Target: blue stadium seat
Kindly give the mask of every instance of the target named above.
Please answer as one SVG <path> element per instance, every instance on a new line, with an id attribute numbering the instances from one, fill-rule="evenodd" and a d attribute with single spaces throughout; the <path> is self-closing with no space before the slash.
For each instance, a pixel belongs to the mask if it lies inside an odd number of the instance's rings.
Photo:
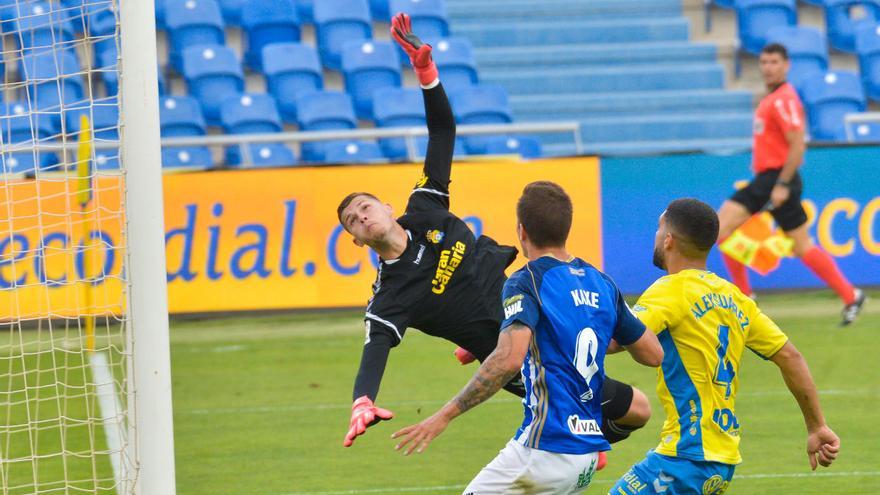
<path id="1" fill-rule="evenodd" d="M 863 25 L 857 30 L 856 37 L 856 51 L 858 56 L 861 76 L 868 98 L 876 101 L 880 101 L 880 25 Z"/>
<path id="2" fill-rule="evenodd" d="M 28 96 L 39 109 L 60 109 L 62 102 L 66 105 L 71 105 L 83 100 L 83 83 L 80 72 L 80 66 L 74 51 L 70 50 L 29 52 L 23 56 L 20 62 L 22 78 L 28 83 Z"/>
<path id="3" fill-rule="evenodd" d="M 861 142 L 880 143 L 880 122 L 865 122 L 852 125 L 850 131 L 851 142 Z"/>
<path id="4" fill-rule="evenodd" d="M 449 36 L 449 27 L 447 11 L 444 0 L 389 0 L 389 12 L 393 15 L 400 12 L 406 13 L 410 16 L 413 30 L 421 39 L 429 42 Z"/>
<path id="5" fill-rule="evenodd" d="M 477 86 L 466 87 L 452 93 L 450 97 L 453 110 L 457 121 L 461 124 L 493 124 L 510 123 L 512 119 L 506 90 L 502 86 L 492 85 L 475 85 Z"/>
<path id="6" fill-rule="evenodd" d="M 826 28 L 831 46 L 835 49 L 854 54 L 856 32 L 859 27 L 865 25 L 876 25 L 880 19 L 880 4 L 875 0 L 825 0 L 825 12 Z"/>
<path id="7" fill-rule="evenodd" d="M 303 93 L 297 96 L 296 101 L 298 112 L 298 122 L 301 129 L 309 131 L 355 129 L 357 125 L 352 99 L 348 94 L 336 91 L 316 91 Z"/>
<path id="8" fill-rule="evenodd" d="M 206 134 L 206 124 L 198 101 L 194 98 L 187 96 L 172 96 L 160 98 L 160 127 L 162 137 L 169 137 L 200 136 Z"/>
<path id="9" fill-rule="evenodd" d="M 264 144 L 253 144 L 249 146 L 250 158 L 254 167 L 270 167 L 295 165 L 299 162 L 291 149 L 280 143 L 266 143 Z M 240 166 L 243 162 L 238 147 L 231 147 L 227 150 L 226 157 L 227 165 L 232 166 Z"/>
<path id="10" fill-rule="evenodd" d="M 241 65 L 234 52 L 228 47 L 216 45 L 214 46 L 199 46 L 187 48 L 183 54 L 183 72 L 189 88 L 189 93 L 198 99 L 202 106 L 203 114 L 209 125 L 220 125 L 220 107 L 223 101 L 229 97 L 242 93 L 244 85 L 243 73 Z"/>
<path id="11" fill-rule="evenodd" d="M 260 94 L 249 93 L 229 98 L 223 103 L 221 111 L 223 125 L 225 132 L 233 134 L 255 134 L 280 132 L 282 128 L 281 120 L 274 99 L 269 94 Z M 282 165 L 289 165 L 295 162 L 292 152 L 280 143 L 262 143 L 248 145 L 251 159 L 255 165 L 263 166 Z M 241 156 L 242 150 L 240 146 L 229 146 L 226 151 L 226 160 L 228 165 L 240 165 L 243 161 Z"/>
<path id="12" fill-rule="evenodd" d="M 296 97 L 303 92 L 323 90 L 323 76 L 317 51 L 310 45 L 295 43 L 278 43 L 268 45 L 263 48 L 262 59 L 264 60 L 263 69 L 267 79 L 268 92 L 276 98 L 283 122 L 294 124 L 297 122 Z"/>
<path id="13" fill-rule="evenodd" d="M 6 145 L 26 145 L 39 140 L 48 139 L 57 132 L 57 126 L 53 117 L 45 114 L 34 113 L 26 100 L 21 102 L 8 102 L 3 105 L 3 114 L 0 118 L 0 139 Z M 3 154 L 3 172 L 10 173 L 21 173 L 34 172 L 38 163 L 41 169 L 47 170 L 58 163 L 58 156 L 54 153 L 29 150 Z"/>
<path id="14" fill-rule="evenodd" d="M 213 158 L 210 150 L 206 147 L 166 147 L 162 149 L 162 166 L 165 168 L 208 168 L 213 166 Z"/>
<path id="15" fill-rule="evenodd" d="M 314 18 L 316 26 L 316 34 L 318 46 L 323 66 L 332 70 L 340 70 L 342 48 L 345 43 L 372 38 L 372 27 L 370 21 L 369 7 L 366 0 L 321 0 L 314 4 Z"/>
<path id="16" fill-rule="evenodd" d="M 219 5 L 216 0 L 186 0 L 182 2 L 175 0 L 165 0 L 165 18 L 170 40 L 170 59 L 172 67 L 179 71 L 182 69 L 182 56 L 186 50 L 201 45 L 225 45 L 225 37 L 223 20 Z"/>
<path id="17" fill-rule="evenodd" d="M 314 0 L 295 0 L 297 11 L 299 18 L 302 23 L 314 23 L 314 17 L 313 6 Z"/>
<path id="18" fill-rule="evenodd" d="M 377 90 L 374 94 L 373 105 L 373 113 L 375 121 L 377 127 L 424 127 L 426 123 L 423 95 L 421 89 L 397 88 L 388 87 Z M 379 140 L 379 144 L 385 156 L 391 159 L 399 159 L 407 157 L 407 147 L 405 138 L 387 138 Z"/>
<path id="19" fill-rule="evenodd" d="M 100 99 L 90 102 L 84 102 L 65 112 L 66 132 L 76 140 L 81 129 L 81 116 L 84 115 L 89 118 L 93 134 L 93 138 L 98 142 L 102 140 L 109 141 L 119 141 L 119 105 L 116 97 Z M 120 152 L 118 148 L 109 149 L 94 148 L 94 165 L 97 170 L 119 170 L 119 160 Z"/>
<path id="20" fill-rule="evenodd" d="M 348 94 L 335 91 L 319 91 L 302 93 L 297 97 L 296 102 L 299 125 L 301 130 L 308 131 L 341 130 L 353 129 L 357 127 L 352 99 Z M 328 142 L 304 142 L 302 146 L 302 160 L 312 162 L 322 162 L 324 158 L 324 149 Z"/>
<path id="21" fill-rule="evenodd" d="M 84 115 L 89 118 L 94 138 L 98 140 L 119 140 L 119 107 L 118 100 L 114 97 L 95 100 L 90 104 L 86 102 L 65 112 L 66 132 L 74 135 L 80 132 L 81 126 L 80 116 Z"/>
<path id="22" fill-rule="evenodd" d="M 274 99 L 271 95 L 265 94 L 247 93 L 242 95 L 229 98 L 223 102 L 221 109 L 221 121 L 226 132 L 234 134 L 248 134 L 280 132 L 282 128 L 280 116 Z"/>
<path id="23" fill-rule="evenodd" d="M 386 23 L 390 22 L 391 14 L 389 8 L 389 0 L 370 0 L 370 10 L 373 21 Z"/>
<path id="24" fill-rule="evenodd" d="M 795 0 L 736 0 L 735 6 L 737 14 L 738 34 L 743 50 L 754 55 L 759 54 L 761 49 L 767 44 L 767 33 L 771 28 L 779 26 L 791 26 L 797 23 Z"/>
<path id="25" fill-rule="evenodd" d="M 156 30 L 166 30 L 165 19 L 165 9 L 163 0 L 156 0 L 154 3 Z"/>
<path id="26" fill-rule="evenodd" d="M 457 122 L 461 124 L 503 124 L 512 122 L 512 117 L 505 89 L 499 86 L 491 85 L 480 85 L 462 88 L 452 93 L 450 97 L 452 106 Z M 464 138 L 466 149 L 469 154 L 484 154 L 491 136 L 468 136 Z"/>
<path id="27" fill-rule="evenodd" d="M 368 40 L 351 42 L 344 45 L 342 53 L 342 66 L 345 82 L 346 91 L 353 96 L 357 117 L 364 119 L 373 119 L 373 95 L 375 91 L 381 88 L 401 86 L 402 80 L 396 48 L 389 42 Z"/>
<path id="28" fill-rule="evenodd" d="M 380 148 L 376 143 L 359 141 L 338 141 L 331 142 L 324 146 L 324 162 L 329 163 L 344 164 L 367 163 L 385 160 Z"/>
<path id="29" fill-rule="evenodd" d="M 767 41 L 779 43 L 786 47 L 791 64 L 788 74 L 788 79 L 795 87 L 800 88 L 805 78 L 814 73 L 825 73 L 828 68 L 828 48 L 826 39 L 818 29 L 808 27 L 792 26 L 780 26 L 768 30 Z"/>
<path id="30" fill-rule="evenodd" d="M 469 41 L 463 38 L 447 38 L 437 41 L 432 50 L 433 57 L 440 73 L 443 85 L 447 90 L 454 91 L 459 88 L 474 85 L 479 83 L 478 73 L 472 47 Z"/>
<path id="31" fill-rule="evenodd" d="M 11 34 L 23 50 L 47 50 L 57 48 L 58 43 L 71 41 L 75 38 L 76 32 L 72 22 L 68 18 L 64 12 L 48 2 L 20 2 L 17 9 L 18 14 L 11 26 L 4 26 L 4 34 Z"/>
<path id="32" fill-rule="evenodd" d="M 117 51 L 115 47 L 96 53 L 95 57 L 96 61 L 96 68 L 99 72 L 104 83 L 107 96 L 117 95 L 118 91 Z M 161 70 L 158 72 L 161 74 Z"/>
<path id="33" fill-rule="evenodd" d="M 864 111 L 866 107 L 865 97 L 861 83 L 857 75 L 851 72 L 837 71 L 832 71 L 825 74 L 817 74 L 810 77 L 804 82 L 803 91 L 804 100 L 807 110 L 807 119 L 809 123 L 811 136 L 814 141 L 846 141 L 846 132 L 844 124 L 844 115 Z"/>
<path id="34" fill-rule="evenodd" d="M 85 4 L 81 9 L 84 13 L 84 17 L 80 19 L 80 27 L 86 29 L 91 39 L 94 50 L 97 53 L 116 48 L 117 36 L 116 38 L 117 17 L 113 7 L 112 3 L 105 0 L 79 0 L 80 3 Z"/>
<path id="35" fill-rule="evenodd" d="M 241 13 L 241 23 L 244 30 L 246 45 L 245 60 L 248 66 L 259 72 L 262 68 L 262 51 L 265 46 L 274 43 L 296 42 L 300 41 L 300 31 L 299 20 L 293 0 L 244 0 Z"/>
<path id="36" fill-rule="evenodd" d="M 241 26 L 242 18 L 242 12 L 243 4 L 247 0 L 219 0 L 219 2 L 224 22 L 227 26 Z"/>
<path id="37" fill-rule="evenodd" d="M 487 139 L 485 148 L 483 151 L 487 154 L 517 154 L 527 159 L 540 158 L 542 155 L 542 147 L 539 139 L 533 136 L 494 136 Z"/>
<path id="38" fill-rule="evenodd" d="M 735 0 L 714 0 L 712 3 L 716 6 L 724 8 L 732 9 L 735 8 Z"/>

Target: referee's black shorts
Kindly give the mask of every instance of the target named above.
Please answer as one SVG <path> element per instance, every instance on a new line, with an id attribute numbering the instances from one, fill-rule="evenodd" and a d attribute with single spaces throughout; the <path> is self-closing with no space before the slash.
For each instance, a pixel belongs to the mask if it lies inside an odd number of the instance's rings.
<path id="1" fill-rule="evenodd" d="M 751 182 L 746 187 L 735 192 L 729 199 L 742 205 L 750 212 L 754 214 L 762 210 L 769 203 L 772 190 L 776 183 L 781 169 L 767 171 L 757 174 Z M 796 172 L 791 180 L 789 189 L 790 193 L 788 199 L 781 205 L 769 210 L 774 219 L 783 231 L 791 231 L 801 226 L 807 222 L 807 215 L 801 203 L 801 198 L 803 186 L 800 174 Z"/>

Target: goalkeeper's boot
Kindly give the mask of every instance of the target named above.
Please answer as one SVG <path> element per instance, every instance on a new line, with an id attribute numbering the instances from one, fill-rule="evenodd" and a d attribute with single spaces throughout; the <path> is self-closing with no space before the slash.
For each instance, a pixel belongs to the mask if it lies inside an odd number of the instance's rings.
<path id="1" fill-rule="evenodd" d="M 851 303 L 846 305 L 841 312 L 842 319 L 840 326 L 846 326 L 852 323 L 858 317 L 867 298 L 864 292 L 859 288 L 854 289 L 855 300 Z"/>

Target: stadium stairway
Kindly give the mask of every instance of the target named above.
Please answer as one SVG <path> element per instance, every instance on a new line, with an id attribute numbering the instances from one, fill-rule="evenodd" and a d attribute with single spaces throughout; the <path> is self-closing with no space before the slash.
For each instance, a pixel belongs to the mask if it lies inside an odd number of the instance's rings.
<path id="1" fill-rule="evenodd" d="M 694 150 L 725 153 L 750 147 L 752 100 L 751 92 L 725 90 L 725 70 L 717 61 L 717 47 L 707 43 L 694 43 L 689 40 L 690 21 L 683 16 L 681 0 L 553 0 L 543 1 L 447 0 L 452 35 L 467 37 L 474 45 L 481 83 L 498 84 L 507 89 L 516 122 L 574 120 L 581 122 L 581 136 L 588 153 L 620 155 Z M 570 136 L 542 136 L 545 154 L 555 155 L 574 154 L 574 145 Z"/>

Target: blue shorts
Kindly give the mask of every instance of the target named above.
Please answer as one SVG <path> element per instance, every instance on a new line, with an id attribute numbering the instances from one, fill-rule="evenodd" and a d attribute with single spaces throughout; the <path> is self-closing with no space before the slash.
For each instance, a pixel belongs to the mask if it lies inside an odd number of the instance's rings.
<path id="1" fill-rule="evenodd" d="M 609 495 L 721 495 L 725 493 L 734 474 L 735 465 L 704 461 L 694 461 L 666 456 L 649 451 L 645 459 L 631 468 L 609 491 Z"/>

